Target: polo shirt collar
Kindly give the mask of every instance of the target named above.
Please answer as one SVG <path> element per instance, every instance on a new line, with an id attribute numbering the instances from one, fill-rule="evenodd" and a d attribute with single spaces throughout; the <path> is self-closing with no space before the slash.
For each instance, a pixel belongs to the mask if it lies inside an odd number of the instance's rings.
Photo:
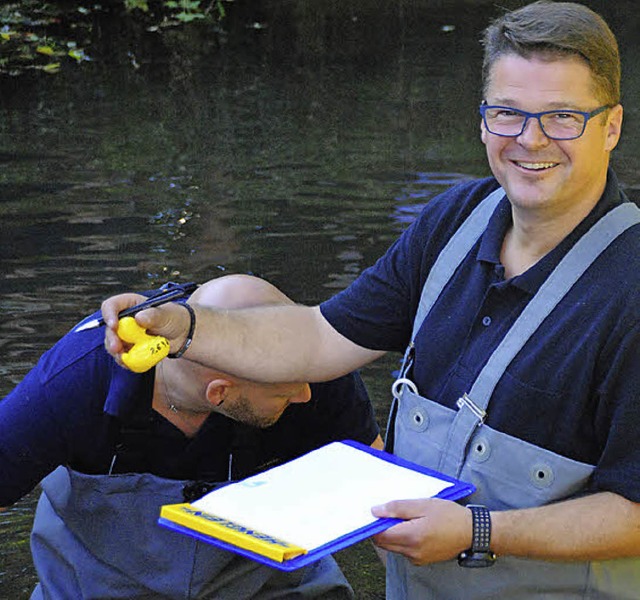
<path id="1" fill-rule="evenodd" d="M 613 170 L 609 169 L 607 175 L 607 181 L 604 192 L 597 204 L 587 216 L 562 242 L 524 273 L 511 279 L 509 283 L 532 295 L 534 295 L 573 245 L 604 215 L 624 200 L 621 195 L 617 178 Z M 499 202 L 489 221 L 486 229 L 481 238 L 477 257 L 478 261 L 491 265 L 492 269 L 499 268 L 502 243 L 508 229 L 512 224 L 512 216 L 510 204 L 506 196 Z"/>

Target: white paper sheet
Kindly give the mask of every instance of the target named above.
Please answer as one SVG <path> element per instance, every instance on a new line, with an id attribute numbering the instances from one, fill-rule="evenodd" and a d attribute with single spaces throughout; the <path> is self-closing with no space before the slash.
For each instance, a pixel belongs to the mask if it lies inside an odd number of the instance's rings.
<path id="1" fill-rule="evenodd" d="M 411 499 L 433 497 L 453 484 L 381 459 L 369 453 L 339 442 L 334 442 L 288 463 L 212 492 L 191 504 L 198 509 L 276 537 L 284 541 L 312 550 L 375 521 L 370 511 L 372 506 L 396 499 Z"/>

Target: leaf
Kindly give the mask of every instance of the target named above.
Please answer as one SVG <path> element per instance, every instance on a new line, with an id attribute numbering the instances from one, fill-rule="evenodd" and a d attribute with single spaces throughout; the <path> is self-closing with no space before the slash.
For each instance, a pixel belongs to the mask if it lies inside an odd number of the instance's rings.
<path id="1" fill-rule="evenodd" d="M 54 54 L 54 49 L 50 46 L 38 46 L 37 45 L 36 50 L 37 53 L 45 55 L 50 56 Z"/>
<path id="2" fill-rule="evenodd" d="M 60 69 L 60 63 L 50 63 L 46 65 L 41 69 L 48 73 L 57 73 Z"/>
<path id="3" fill-rule="evenodd" d="M 148 4 L 147 0 L 125 0 L 125 6 L 127 10 L 139 9 L 144 12 L 148 12 L 149 10 Z"/>
<path id="4" fill-rule="evenodd" d="M 196 19 L 203 19 L 205 15 L 198 13 L 193 13 L 181 12 L 176 15 L 176 18 L 185 23 L 188 23 Z"/>
<path id="5" fill-rule="evenodd" d="M 84 50 L 80 49 L 72 49 L 68 51 L 68 55 L 79 63 L 83 61 L 88 61 L 91 59 L 85 54 Z"/>

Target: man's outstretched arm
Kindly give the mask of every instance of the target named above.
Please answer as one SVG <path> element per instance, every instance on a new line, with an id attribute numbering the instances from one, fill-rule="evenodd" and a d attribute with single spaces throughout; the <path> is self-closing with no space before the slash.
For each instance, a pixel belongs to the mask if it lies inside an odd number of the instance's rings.
<path id="1" fill-rule="evenodd" d="M 184 358 L 248 379 L 270 382 L 307 381 L 326 381 L 346 374 L 382 356 L 384 352 L 371 350 L 353 343 L 336 331 L 323 316 L 319 308 L 299 305 L 262 307 L 233 310 L 216 310 L 194 304 L 195 326 L 192 343 L 184 354 Z M 170 341 L 172 353 L 177 351 L 185 342 L 190 326 L 190 313 L 181 305 L 173 303 L 140 312 L 135 317 L 137 322 L 151 333 L 164 336 Z M 105 343 L 107 349 L 117 360 L 125 347 L 116 334 L 118 320 L 117 316 L 120 311 L 139 302 L 141 297 L 134 294 L 123 294 L 107 299 L 102 306 L 102 314 L 107 325 Z"/>

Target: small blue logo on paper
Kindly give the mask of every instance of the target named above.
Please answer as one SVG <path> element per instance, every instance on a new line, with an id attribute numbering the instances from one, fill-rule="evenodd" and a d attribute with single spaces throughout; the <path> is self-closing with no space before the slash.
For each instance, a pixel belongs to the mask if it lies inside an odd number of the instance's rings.
<path id="1" fill-rule="evenodd" d="M 255 481 L 247 481 L 243 482 L 243 486 L 252 488 L 261 486 L 266 484 L 267 482 L 263 480 L 257 480 Z"/>

